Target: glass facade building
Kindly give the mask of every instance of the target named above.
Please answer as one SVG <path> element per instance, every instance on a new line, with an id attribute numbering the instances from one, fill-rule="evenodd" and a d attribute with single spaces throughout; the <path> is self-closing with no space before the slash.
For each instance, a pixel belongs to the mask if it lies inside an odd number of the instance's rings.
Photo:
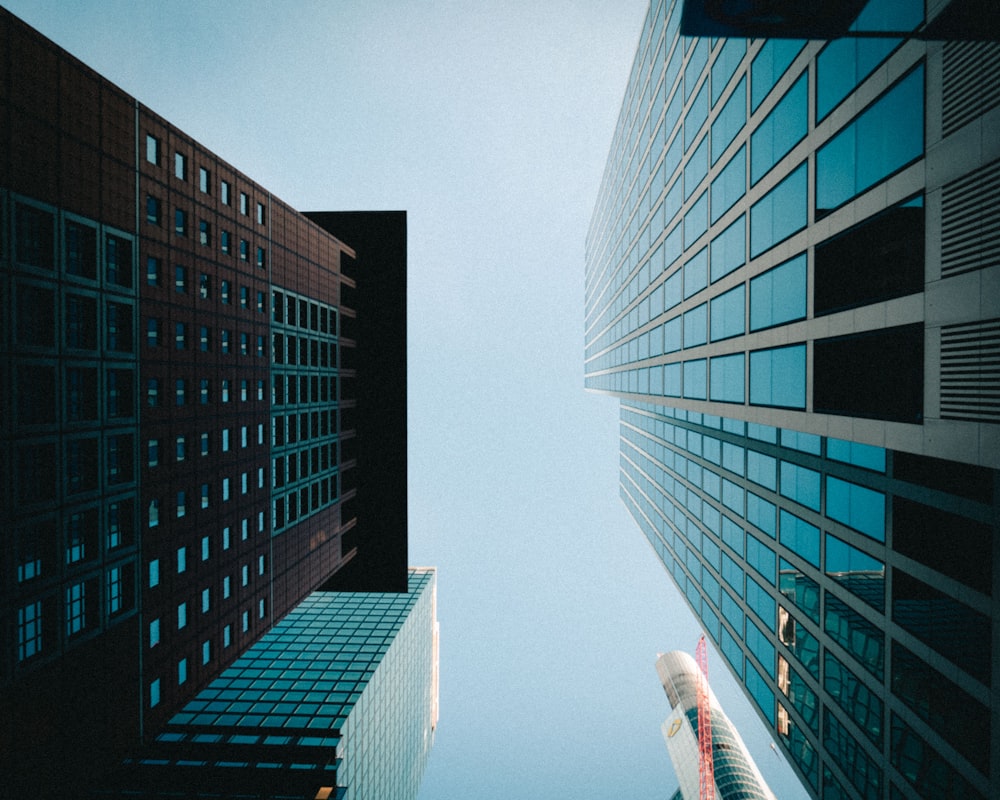
<path id="1" fill-rule="evenodd" d="M 656 668 L 671 707 L 671 714 L 660 727 L 680 785 L 678 792 L 684 800 L 697 800 L 700 795 L 700 756 L 698 734 L 699 729 L 697 687 L 701 672 L 693 658 L 682 650 L 658 656 Z M 715 796 L 721 800 L 775 800 L 741 738 L 723 711 L 710 687 L 706 687 L 710 709 Z"/>
<path id="2" fill-rule="evenodd" d="M 653 0 L 647 14 L 587 239 L 585 298 L 585 386 L 621 398 L 620 496 L 813 796 L 838 798 L 989 797 L 1000 792 L 1000 749 L 991 745 L 1000 720 L 997 636 L 1000 631 L 1000 424 L 996 364 L 1000 309 L 998 250 L 1000 151 L 1000 61 L 996 44 L 873 37 L 815 41 L 680 37 L 680 2 Z M 857 19 L 863 30 L 923 30 L 949 4 L 871 2 Z"/>
<path id="3" fill-rule="evenodd" d="M 182 788 L 191 797 L 244 796 L 355 799 L 372 797 L 415 798 L 434 736 L 437 719 L 437 650 L 436 573 L 432 568 L 411 568 L 407 593 L 314 592 L 182 708 L 146 748 L 125 763 L 113 784 L 100 796 L 127 797 L 140 786 L 148 796 L 174 796 Z"/>

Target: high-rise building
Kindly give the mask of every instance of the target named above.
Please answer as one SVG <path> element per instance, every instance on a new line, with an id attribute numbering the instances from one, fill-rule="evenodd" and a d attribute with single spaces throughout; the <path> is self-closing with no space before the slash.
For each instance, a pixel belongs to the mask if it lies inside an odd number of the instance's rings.
<path id="1" fill-rule="evenodd" d="M 405 323 L 406 218 L 404 212 L 332 213 L 309 219 L 18 19 L 0 8 L 0 302 L 7 311 L 0 323 L 0 602 L 0 785 L 14 797 L 75 787 L 154 734 L 261 636 L 319 587 L 406 592 Z"/>
<path id="2" fill-rule="evenodd" d="M 956 3 L 868 2 L 854 24 L 859 31 L 914 31 L 914 35 L 813 40 L 685 37 L 679 33 L 681 2 L 653 0 L 644 24 L 586 244 L 585 386 L 621 398 L 621 498 L 813 796 L 855 798 L 988 797 L 1000 794 L 1000 751 L 990 733 L 1000 729 L 1000 531 L 1000 420 L 997 369 L 1000 291 L 998 244 L 1000 157 L 1000 51 L 995 43 L 931 40 Z"/>
<path id="3" fill-rule="evenodd" d="M 671 714 L 660 727 L 680 785 L 679 791 L 684 800 L 697 800 L 700 795 L 700 754 L 699 745 L 698 682 L 703 679 L 695 660 L 683 650 L 658 655 L 656 669 L 670 704 Z M 774 800 L 774 795 L 768 787 L 739 734 L 723 711 L 710 686 L 706 686 L 710 718 L 714 770 L 714 796 L 720 800 L 731 798 L 745 800 Z"/>
<path id="4" fill-rule="evenodd" d="M 437 631 L 435 570 L 411 568 L 407 593 L 315 591 L 273 627 L 169 720 L 152 742 L 126 761 L 116 775 L 106 782 L 100 797 L 131 797 L 138 788 L 148 797 L 236 797 L 327 798 L 346 800 L 379 797 L 413 800 L 416 796 L 437 724 Z"/>

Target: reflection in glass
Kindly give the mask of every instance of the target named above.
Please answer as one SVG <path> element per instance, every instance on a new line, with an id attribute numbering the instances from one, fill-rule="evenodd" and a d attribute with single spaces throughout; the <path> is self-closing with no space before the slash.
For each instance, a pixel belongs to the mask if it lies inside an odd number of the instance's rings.
<path id="1" fill-rule="evenodd" d="M 830 534 L 826 534 L 826 574 L 852 593 L 882 613 L 885 609 L 885 568 L 882 562 Z"/>

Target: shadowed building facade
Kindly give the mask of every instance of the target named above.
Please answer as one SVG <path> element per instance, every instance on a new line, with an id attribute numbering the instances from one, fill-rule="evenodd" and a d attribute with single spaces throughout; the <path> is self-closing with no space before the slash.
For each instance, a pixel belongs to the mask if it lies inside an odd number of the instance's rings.
<path id="1" fill-rule="evenodd" d="M 1000 775 L 1000 753 L 990 734 L 1000 727 L 998 633 L 1000 629 L 1000 537 L 997 532 L 1000 442 L 996 362 L 1000 312 L 997 181 L 1000 174 L 1000 51 L 995 43 L 867 37 L 823 41 L 684 37 L 679 34 L 680 3 L 653 0 L 646 18 L 586 242 L 585 386 L 621 398 L 621 497 L 812 795 L 826 797 L 995 796 Z M 860 30 L 931 31 L 950 4 L 868 3 L 855 23 Z"/>
<path id="2" fill-rule="evenodd" d="M 150 739 L 181 708 L 308 595 L 357 560 L 349 588 L 406 593 L 405 322 L 406 213 L 332 215 L 315 223 L 7 12 L 0 12 L 0 299 L 8 312 L 0 325 L 0 526 L 5 533 L 0 562 L 0 708 L 0 770 L 7 793 L 59 792 L 121 759 L 125 750 Z M 368 248 L 361 251 L 338 236 L 337 224 L 350 220 Z M 360 329 L 380 331 L 358 357 Z M 369 484 L 373 495 L 359 501 L 359 486 Z"/>

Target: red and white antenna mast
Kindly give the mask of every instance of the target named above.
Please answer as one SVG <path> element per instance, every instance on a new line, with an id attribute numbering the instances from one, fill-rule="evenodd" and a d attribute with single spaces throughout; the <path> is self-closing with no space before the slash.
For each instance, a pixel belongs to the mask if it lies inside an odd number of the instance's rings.
<path id="1" fill-rule="evenodd" d="M 700 671 L 697 684 L 699 763 L 699 800 L 715 800 L 714 766 L 711 729 L 706 641 L 702 634 L 696 648 L 696 660 Z"/>

